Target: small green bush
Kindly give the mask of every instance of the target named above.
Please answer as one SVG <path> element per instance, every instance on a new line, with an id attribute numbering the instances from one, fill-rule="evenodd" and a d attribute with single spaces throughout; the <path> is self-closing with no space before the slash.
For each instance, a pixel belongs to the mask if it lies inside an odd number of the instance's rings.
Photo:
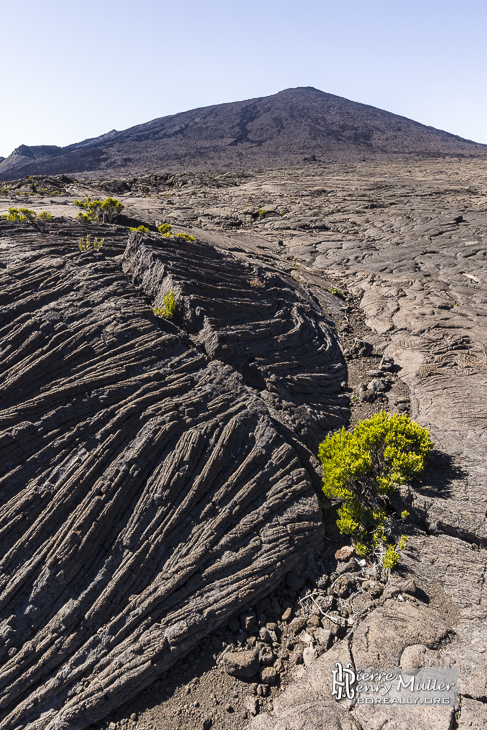
<path id="1" fill-rule="evenodd" d="M 20 220 L 22 222 L 26 222 L 32 224 L 33 224 L 37 216 L 37 214 L 34 210 L 30 210 L 26 208 L 20 208 L 19 206 Z"/>
<path id="2" fill-rule="evenodd" d="M 328 286 L 328 292 L 342 299 L 346 298 L 344 294 L 341 290 L 334 286 L 330 286 L 329 288 Z"/>
<path id="3" fill-rule="evenodd" d="M 158 228 L 158 230 L 162 236 L 167 237 L 171 236 L 172 234 L 172 227 L 170 224 L 166 223 L 162 223 Z"/>
<path id="4" fill-rule="evenodd" d="M 403 549 L 407 543 L 407 539 L 402 535 L 397 544 L 389 544 L 385 550 L 384 554 L 382 558 L 382 565 L 385 571 L 390 571 L 395 569 L 400 562 L 400 558 L 399 551 Z"/>
<path id="5" fill-rule="evenodd" d="M 37 215 L 39 220 L 47 221 L 51 221 L 53 218 L 52 214 L 46 211 L 43 211 Z"/>
<path id="6" fill-rule="evenodd" d="M 167 223 L 163 223 L 157 228 L 162 237 L 173 238 L 184 240 L 189 242 L 193 242 L 197 239 L 189 234 L 181 233 L 182 232 L 174 233 L 172 231 L 172 225 Z"/>
<path id="7" fill-rule="evenodd" d="M 141 225 L 137 227 L 130 227 L 130 231 L 137 232 L 143 232 L 150 233 L 150 230 L 146 227 L 142 225 Z"/>
<path id="8" fill-rule="evenodd" d="M 177 304 L 174 293 L 173 288 L 171 288 L 169 294 L 163 294 L 163 304 L 161 307 L 157 307 L 153 308 L 153 312 L 155 316 L 167 319 L 168 320 L 172 320 L 176 314 L 177 308 Z"/>
<path id="9" fill-rule="evenodd" d="M 96 238 L 92 241 L 89 233 L 84 240 L 82 236 L 80 239 L 79 246 L 79 251 L 83 252 L 91 250 L 98 250 L 104 244 L 104 239 L 100 239 Z"/>
<path id="10" fill-rule="evenodd" d="M 36 218 L 37 214 L 35 211 L 25 208 L 21 208 L 9 207 L 7 214 L 0 215 L 0 219 L 1 218 L 5 219 L 10 222 L 21 223 L 28 223 L 33 224 Z"/>
<path id="11" fill-rule="evenodd" d="M 337 525 L 342 533 L 351 535 L 357 553 L 364 555 L 373 553 L 380 556 L 384 570 L 394 569 L 399 560 L 398 550 L 405 546 L 404 536 L 396 543 L 390 541 L 395 522 L 388 497 L 402 484 L 407 482 L 423 471 L 428 456 L 433 446 L 428 430 L 411 421 L 408 416 L 387 413 L 383 411 L 357 424 L 352 433 L 343 428 L 329 436 L 319 447 L 319 457 L 323 470 L 323 490 L 326 496 L 339 502 Z M 402 512 L 401 520 L 408 516 L 408 512 Z"/>
<path id="12" fill-rule="evenodd" d="M 94 219 L 93 218 L 91 215 L 80 212 L 79 212 L 77 216 L 77 218 L 83 222 L 90 222 Z"/>
<path id="13" fill-rule="evenodd" d="M 103 222 L 111 222 L 117 215 L 121 213 L 125 206 L 121 202 L 114 198 L 109 197 L 104 200 L 101 205 L 102 216 Z"/>
<path id="14" fill-rule="evenodd" d="M 107 198 L 103 201 L 99 200 L 93 200 L 88 196 L 85 201 L 74 200 L 75 205 L 87 211 L 86 213 L 80 212 L 77 217 L 81 220 L 87 222 L 95 220 L 101 222 L 110 223 L 116 215 L 120 214 L 125 207 L 121 202 L 114 198 Z"/>
<path id="15" fill-rule="evenodd" d="M 262 219 L 266 217 L 268 212 L 264 209 L 259 209 L 257 212 L 258 215 L 260 219 Z"/>

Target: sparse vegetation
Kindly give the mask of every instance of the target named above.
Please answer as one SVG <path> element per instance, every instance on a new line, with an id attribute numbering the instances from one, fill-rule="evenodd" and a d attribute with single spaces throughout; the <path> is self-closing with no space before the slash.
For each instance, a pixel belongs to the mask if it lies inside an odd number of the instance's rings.
<path id="1" fill-rule="evenodd" d="M 79 250 L 82 252 L 93 250 L 99 250 L 104 243 L 104 239 L 100 239 L 96 238 L 92 241 L 90 235 L 88 234 L 85 239 L 82 236 L 80 239 L 79 246 Z"/>
<path id="2" fill-rule="evenodd" d="M 110 223 L 117 215 L 121 213 L 125 206 L 121 202 L 114 198 L 107 198 L 103 201 L 99 200 L 92 200 L 88 196 L 85 201 L 74 200 L 75 205 L 87 211 L 86 213 L 80 211 L 77 216 L 81 221 L 89 222 L 94 220 L 106 223 Z"/>
<path id="3" fill-rule="evenodd" d="M 173 319 L 176 313 L 177 309 L 177 302 L 174 293 L 173 288 L 171 288 L 168 294 L 163 294 L 163 306 L 153 308 L 153 312 L 155 316 L 169 320 Z"/>
<path id="4" fill-rule="evenodd" d="M 38 214 L 34 211 L 26 208 L 21 208 L 9 207 L 7 214 L 0 215 L 0 218 L 5 219 L 10 222 L 19 223 L 28 223 L 33 224 Z"/>
<path id="5" fill-rule="evenodd" d="M 326 290 L 330 293 L 342 299 L 346 298 L 345 297 L 344 293 L 338 288 L 334 286 L 331 286 Z"/>
<path id="6" fill-rule="evenodd" d="M 423 471 L 428 456 L 433 446 L 428 430 L 411 421 L 407 415 L 391 415 L 383 411 L 359 423 L 351 433 L 343 428 L 329 436 L 319 447 L 319 456 L 323 469 L 323 490 L 326 496 L 339 502 L 337 525 L 341 532 L 352 536 L 356 553 L 363 555 L 370 555 L 380 562 L 384 571 L 392 570 L 399 561 L 399 552 L 405 545 L 406 539 L 402 534 L 397 541 L 394 537 L 398 522 L 409 516 L 405 510 L 399 517 L 394 517 L 389 498 L 401 484 L 405 483 Z"/>
<path id="7" fill-rule="evenodd" d="M 121 202 L 114 198 L 108 197 L 101 204 L 101 214 L 103 222 L 107 222 L 110 223 L 115 217 L 121 213 L 125 206 Z"/>
<path id="8" fill-rule="evenodd" d="M 137 232 L 141 232 L 150 233 L 150 229 L 142 225 L 141 225 L 137 227 L 130 227 L 130 231 Z"/>
<path id="9" fill-rule="evenodd" d="M 161 235 L 165 237 L 170 237 L 172 234 L 172 226 L 165 222 L 158 226 L 158 230 Z"/>
<path id="10" fill-rule="evenodd" d="M 38 215 L 36 211 L 21 207 L 17 208 L 11 206 L 8 210 L 7 214 L 0 215 L 1 218 L 10 222 L 35 224 L 37 218 L 39 221 L 49 221 L 53 219 L 53 215 L 44 210 Z"/>
<path id="11" fill-rule="evenodd" d="M 172 225 L 167 223 L 163 223 L 157 228 L 162 237 L 170 238 L 174 238 L 190 242 L 194 242 L 196 240 L 193 236 L 181 232 L 173 233 L 172 230 Z"/>

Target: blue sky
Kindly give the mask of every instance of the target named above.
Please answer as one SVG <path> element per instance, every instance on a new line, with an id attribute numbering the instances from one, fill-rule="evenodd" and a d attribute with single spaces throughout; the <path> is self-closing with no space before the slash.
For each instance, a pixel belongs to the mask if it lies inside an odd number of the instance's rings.
<path id="1" fill-rule="evenodd" d="M 0 155 L 6 156 L 21 144 L 67 144 L 196 107 L 269 95 L 289 87 L 312 86 L 327 92 L 384 109 L 476 141 L 487 143 L 487 3 L 483 0 L 347 0 L 312 0 L 232 3 L 219 0 L 117 0 L 86 0 L 77 4 L 64 0 L 26 0 L 15 2 L 3 3 L 1 44 L 4 78 L 0 119 Z"/>

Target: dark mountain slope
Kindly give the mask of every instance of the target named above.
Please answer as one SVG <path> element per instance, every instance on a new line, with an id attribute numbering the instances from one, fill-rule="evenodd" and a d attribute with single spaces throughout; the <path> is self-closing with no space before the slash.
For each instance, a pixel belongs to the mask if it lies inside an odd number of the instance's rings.
<path id="1" fill-rule="evenodd" d="M 48 160 L 64 152 L 63 148 L 54 145 L 32 146 L 21 145 L 13 151 L 9 157 L 0 159 L 0 168 L 3 173 L 8 173 L 10 170 L 22 168 L 27 165 L 36 164 L 43 161 Z"/>
<path id="2" fill-rule="evenodd" d="M 12 155 L 0 164 L 0 178 L 7 179 L 17 178 L 27 174 L 89 173 L 126 170 L 144 172 L 166 169 L 210 169 L 236 167 L 281 166 L 315 156 L 329 160 L 352 160 L 367 155 L 417 154 L 422 155 L 486 155 L 487 147 L 378 109 L 351 101 L 308 87 L 284 90 L 272 96 L 206 107 L 157 119 L 121 132 L 113 131 L 101 137 L 64 148 L 63 153 L 41 161 L 32 161 L 12 166 Z"/>

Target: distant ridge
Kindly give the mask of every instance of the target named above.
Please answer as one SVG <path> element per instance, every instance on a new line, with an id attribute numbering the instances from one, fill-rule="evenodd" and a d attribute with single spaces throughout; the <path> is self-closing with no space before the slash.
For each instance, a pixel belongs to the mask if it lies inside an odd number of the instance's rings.
<path id="1" fill-rule="evenodd" d="M 276 167 L 308 161 L 351 161 L 373 156 L 407 155 L 434 156 L 453 155 L 486 156 L 487 147 L 385 111 L 326 93 L 311 87 L 302 87 L 283 91 L 271 96 L 201 108 L 164 117 L 119 132 L 114 130 L 102 136 L 65 147 L 22 145 L 0 163 L 0 179 L 14 179 L 30 174 L 58 174 L 62 173 L 94 175 L 142 173 L 170 170 L 242 169 L 262 166 Z"/>
<path id="2" fill-rule="evenodd" d="M 0 169 L 2 173 L 19 168 L 22 168 L 27 165 L 36 164 L 51 159 L 56 156 L 64 153 L 63 148 L 56 146 L 36 146 L 30 147 L 25 145 L 21 145 L 13 151 L 9 157 L 0 159 Z"/>

